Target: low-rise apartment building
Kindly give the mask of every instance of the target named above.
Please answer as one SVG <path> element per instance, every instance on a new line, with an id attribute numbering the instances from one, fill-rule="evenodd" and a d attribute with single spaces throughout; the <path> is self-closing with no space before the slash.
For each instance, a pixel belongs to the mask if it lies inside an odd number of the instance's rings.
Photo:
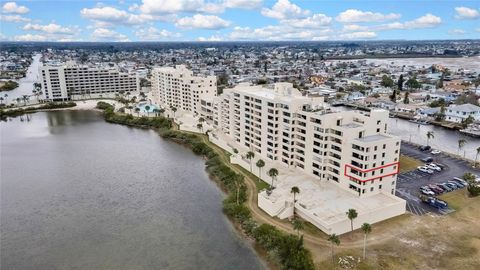
<path id="1" fill-rule="evenodd" d="M 65 64 L 57 65 L 47 65 L 40 67 L 40 72 L 42 79 L 41 83 L 43 95 L 45 100 L 58 101 L 63 101 L 78 97 L 113 97 L 115 93 L 124 92 L 129 92 L 133 94 L 138 93 L 139 89 L 139 80 L 136 75 L 122 72 L 116 68 L 108 66 L 94 67 L 84 65 L 80 65 L 73 62 L 66 62 Z"/>
<path id="2" fill-rule="evenodd" d="M 167 108 L 175 107 L 178 110 L 182 110 L 186 112 L 190 112 L 194 114 L 198 114 L 200 110 L 200 99 L 216 96 L 217 91 L 216 76 L 194 76 L 193 72 L 188 69 L 185 65 L 178 65 L 174 67 L 164 67 L 154 68 L 152 72 L 152 93 L 153 101 L 158 104 Z"/>

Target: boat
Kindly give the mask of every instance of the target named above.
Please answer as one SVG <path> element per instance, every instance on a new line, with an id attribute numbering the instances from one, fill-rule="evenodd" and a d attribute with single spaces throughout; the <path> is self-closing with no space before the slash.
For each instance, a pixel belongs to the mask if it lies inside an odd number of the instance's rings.
<path id="1" fill-rule="evenodd" d="M 428 125 L 429 123 L 427 120 L 413 119 L 408 121 L 411 121 L 409 122 L 415 123 L 421 125 Z"/>
<path id="2" fill-rule="evenodd" d="M 480 138 L 480 125 L 471 125 L 466 128 L 461 130 L 459 130 L 462 134 L 473 137 Z"/>

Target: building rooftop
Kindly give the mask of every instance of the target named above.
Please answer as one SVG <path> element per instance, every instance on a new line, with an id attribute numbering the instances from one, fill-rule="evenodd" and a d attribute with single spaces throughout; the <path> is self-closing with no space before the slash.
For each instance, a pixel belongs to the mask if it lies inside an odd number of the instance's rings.
<path id="1" fill-rule="evenodd" d="M 375 135 L 367 136 L 360 138 L 355 139 L 362 142 L 371 142 L 383 140 L 388 139 L 392 138 L 391 137 L 386 135 L 381 134 L 377 134 Z"/>

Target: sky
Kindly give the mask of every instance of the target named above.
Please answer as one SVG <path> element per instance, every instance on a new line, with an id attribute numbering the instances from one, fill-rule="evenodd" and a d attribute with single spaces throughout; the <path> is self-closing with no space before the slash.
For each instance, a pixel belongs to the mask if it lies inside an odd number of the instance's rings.
<path id="1" fill-rule="evenodd" d="M 463 1 L 459 0 L 272 0 L 114 0 L 100 1 L 78 0 L 52 0 L 6 1 L 2 0 L 0 14 L 0 40 L 5 41 L 202 41 L 260 41 L 283 40 L 327 41 L 332 40 L 395 40 L 480 39 L 480 0 Z"/>

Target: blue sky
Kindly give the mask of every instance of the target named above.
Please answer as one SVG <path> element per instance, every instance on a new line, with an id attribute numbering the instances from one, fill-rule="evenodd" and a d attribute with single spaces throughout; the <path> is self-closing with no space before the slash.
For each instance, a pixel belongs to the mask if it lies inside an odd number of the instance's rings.
<path id="1" fill-rule="evenodd" d="M 0 39 L 17 41 L 211 41 L 258 40 L 377 40 L 400 39 L 416 40 L 433 39 L 480 39 L 480 1 L 438 0 L 372 0 L 368 1 L 354 0 L 166 0 L 114 0 L 104 1 L 56 0 L 2 1 L 0 15 Z"/>

